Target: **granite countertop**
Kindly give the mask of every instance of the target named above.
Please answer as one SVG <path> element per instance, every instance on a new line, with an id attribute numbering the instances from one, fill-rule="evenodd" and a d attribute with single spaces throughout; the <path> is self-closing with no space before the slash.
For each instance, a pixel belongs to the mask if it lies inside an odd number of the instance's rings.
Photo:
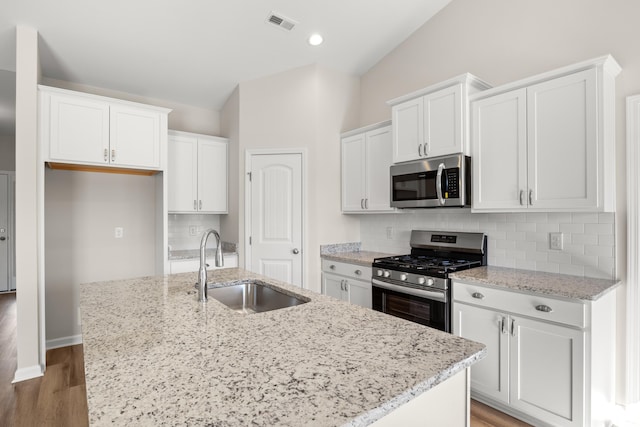
<path id="1" fill-rule="evenodd" d="M 621 281 L 615 280 L 600 279 L 568 275 L 490 266 L 485 266 L 457 272 L 450 275 L 451 279 L 457 279 L 468 282 L 476 282 L 487 285 L 491 285 L 512 290 L 537 293 L 550 296 L 589 301 L 595 301 L 619 285 Z"/>
<path id="2" fill-rule="evenodd" d="M 87 397 L 91 425 L 150 425 L 301 426 L 367 425 L 481 359 L 486 353 L 485 346 L 446 333 L 273 280 L 237 268 L 209 271 L 209 280 L 223 286 L 249 278 L 259 278 L 268 284 L 310 299 L 307 303 L 294 307 L 254 314 L 239 314 L 210 297 L 206 304 L 197 303 L 196 273 L 189 273 L 85 284 L 81 286 L 81 306 Z"/>
<path id="3" fill-rule="evenodd" d="M 377 252 L 365 251 L 355 251 L 353 252 L 341 252 L 329 254 L 322 254 L 321 258 L 340 262 L 344 262 L 354 264 L 370 267 L 373 262 L 374 258 L 388 257 L 393 255 L 391 254 Z"/>
<path id="4" fill-rule="evenodd" d="M 340 262 L 344 262 L 354 264 L 370 267 L 375 258 L 379 258 L 393 256 L 393 254 L 369 251 L 361 251 L 361 242 L 354 242 L 350 243 L 343 243 L 327 245 L 321 245 L 320 250 L 321 254 L 321 258 Z"/>

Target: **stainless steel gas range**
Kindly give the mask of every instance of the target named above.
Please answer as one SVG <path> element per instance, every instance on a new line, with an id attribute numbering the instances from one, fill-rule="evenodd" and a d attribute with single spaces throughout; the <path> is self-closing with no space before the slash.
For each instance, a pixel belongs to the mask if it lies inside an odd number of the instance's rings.
<path id="1" fill-rule="evenodd" d="M 482 233 L 452 232 L 413 230 L 410 239 L 411 253 L 407 255 L 381 258 L 376 258 L 373 263 L 372 292 L 372 309 L 379 311 L 451 333 L 451 281 L 448 275 L 453 272 L 486 265 L 486 236 Z"/>

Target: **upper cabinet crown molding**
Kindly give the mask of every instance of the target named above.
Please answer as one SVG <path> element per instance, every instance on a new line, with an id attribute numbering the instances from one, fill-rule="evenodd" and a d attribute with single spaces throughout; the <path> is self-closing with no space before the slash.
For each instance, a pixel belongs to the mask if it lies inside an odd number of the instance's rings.
<path id="1" fill-rule="evenodd" d="M 621 70 L 616 61 L 609 55 L 535 76 L 479 93 L 471 97 L 471 140 L 473 171 L 472 212 L 495 211 L 510 212 L 523 210 L 545 212 L 554 211 L 613 212 L 615 208 L 615 78 Z"/>
<path id="2" fill-rule="evenodd" d="M 469 154 L 468 133 L 468 99 L 469 95 L 479 91 L 485 90 L 491 86 L 471 74 L 467 73 L 462 75 L 394 99 L 387 102 L 392 108 L 393 136 L 393 163 L 397 163 L 445 155 L 460 153 Z"/>
<path id="3" fill-rule="evenodd" d="M 473 101 L 517 89 L 529 86 L 546 81 L 590 69 L 599 68 L 606 74 L 615 78 L 620 73 L 622 69 L 612 55 L 605 55 L 599 57 L 562 67 L 502 85 L 491 88 L 481 92 L 476 93 L 470 96 L 470 101 Z"/>
<path id="4" fill-rule="evenodd" d="M 166 146 L 169 109 L 63 89 L 38 85 L 40 110 L 39 135 L 41 143 L 43 161 L 61 164 L 69 164 L 78 169 L 77 165 L 90 166 L 102 171 L 117 170 L 124 171 L 128 169 L 141 170 L 164 170 L 166 163 Z"/>

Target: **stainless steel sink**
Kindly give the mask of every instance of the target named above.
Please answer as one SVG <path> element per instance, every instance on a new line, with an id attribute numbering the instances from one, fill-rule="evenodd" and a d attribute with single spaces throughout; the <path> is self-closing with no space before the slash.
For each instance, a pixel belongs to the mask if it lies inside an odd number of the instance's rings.
<path id="1" fill-rule="evenodd" d="M 300 296 L 293 296 L 268 286 L 264 282 L 253 280 L 239 284 L 230 286 L 216 287 L 209 286 L 207 291 L 208 295 L 224 304 L 232 310 L 243 313 L 256 313 L 269 311 L 304 304 L 310 300 Z"/>

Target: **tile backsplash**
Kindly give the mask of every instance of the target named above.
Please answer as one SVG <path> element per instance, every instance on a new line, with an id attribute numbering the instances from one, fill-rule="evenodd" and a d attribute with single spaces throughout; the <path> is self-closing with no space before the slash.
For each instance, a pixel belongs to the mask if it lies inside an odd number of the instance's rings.
<path id="1" fill-rule="evenodd" d="M 219 215 L 190 214 L 170 214 L 168 218 L 168 239 L 169 245 L 173 251 L 180 250 L 190 250 L 199 248 L 201 236 L 204 231 L 209 228 L 213 228 L 220 231 L 220 219 Z"/>
<path id="2" fill-rule="evenodd" d="M 472 213 L 467 209 L 438 209 L 413 211 L 384 215 L 363 215 L 360 221 L 362 249 L 367 250 L 400 254 L 409 252 L 410 233 L 412 229 L 483 232 L 487 235 L 488 265 L 592 277 L 614 279 L 616 275 L 615 268 L 615 213 Z M 560 232 L 563 236 L 563 250 L 549 249 L 549 236 L 550 232 Z"/>

